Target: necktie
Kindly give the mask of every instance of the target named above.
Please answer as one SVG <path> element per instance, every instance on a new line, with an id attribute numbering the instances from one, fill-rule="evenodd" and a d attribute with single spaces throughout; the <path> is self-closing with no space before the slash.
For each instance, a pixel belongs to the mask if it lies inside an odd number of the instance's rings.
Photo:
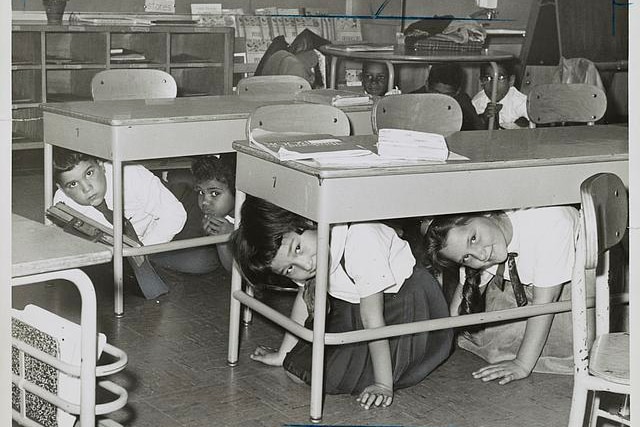
<path id="1" fill-rule="evenodd" d="M 507 265 L 510 280 L 516 301 L 518 307 L 526 306 L 528 302 L 524 288 L 520 280 L 517 270 L 515 259 L 518 255 L 516 252 L 509 252 L 505 263 L 499 265 L 496 274 L 495 284 L 504 292 L 504 274 L 505 264 Z"/>
<path id="2" fill-rule="evenodd" d="M 136 241 L 136 242 L 141 243 L 133 226 L 127 218 L 123 217 L 123 233 L 128 237 Z M 95 206 L 97 210 L 103 214 L 109 223 L 113 225 L 113 210 L 109 209 L 104 198 L 99 205 Z"/>
<path id="3" fill-rule="evenodd" d="M 479 288 L 481 276 L 481 270 L 472 269 L 467 267 L 465 270 L 465 281 L 462 290 L 462 299 L 459 308 L 459 314 L 463 315 L 466 314 L 482 312 L 485 310 L 485 302 L 484 297 Z"/>

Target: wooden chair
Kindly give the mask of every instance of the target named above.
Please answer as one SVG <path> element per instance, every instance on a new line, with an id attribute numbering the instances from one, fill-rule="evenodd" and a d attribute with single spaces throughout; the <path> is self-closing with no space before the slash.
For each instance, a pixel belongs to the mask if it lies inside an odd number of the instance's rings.
<path id="1" fill-rule="evenodd" d="M 595 426 L 598 417 L 604 417 L 627 426 L 631 425 L 629 417 L 610 413 L 600 408 L 598 392 L 603 391 L 627 395 L 631 393 L 629 378 L 629 332 L 611 333 L 609 323 L 610 296 L 608 279 L 596 284 L 596 269 L 601 267 L 609 249 L 621 241 L 626 231 L 628 218 L 628 201 L 626 189 L 619 177 L 610 173 L 599 173 L 585 180 L 580 187 L 583 219 L 582 229 L 577 251 L 577 259 L 584 255 L 584 271 L 576 272 L 581 280 L 574 280 L 572 284 L 572 304 L 574 371 L 574 385 L 569 423 L 570 427 L 583 426 L 588 391 L 592 390 L 594 395 L 589 426 Z M 595 289 L 595 313 L 595 340 L 591 346 L 588 338 L 586 292 L 588 288 Z"/>
<path id="2" fill-rule="evenodd" d="M 372 124 L 374 133 L 378 135 L 378 130 L 384 128 L 394 128 L 442 134 L 446 136 L 461 129 L 462 123 L 462 109 L 455 99 L 447 95 L 435 93 L 391 95 L 379 98 L 374 105 L 372 111 Z"/>
<path id="3" fill-rule="evenodd" d="M 295 94 L 303 90 L 310 90 L 311 86 L 309 82 L 302 77 L 291 75 L 270 75 L 268 76 L 253 76 L 244 78 L 239 81 L 237 87 L 237 92 L 239 96 L 246 96 L 264 98 L 276 101 L 287 101 L 295 99 Z"/>
<path id="4" fill-rule="evenodd" d="M 347 115 L 341 110 L 333 106 L 321 104 L 283 104 L 281 105 L 271 105 L 259 107 L 250 115 L 247 121 L 246 130 L 247 140 L 253 129 L 258 128 L 275 132 L 302 132 L 314 134 L 330 134 L 336 136 L 350 136 L 350 124 Z"/>
<path id="5" fill-rule="evenodd" d="M 595 86 L 586 84 L 570 84 L 555 83 L 535 86 L 531 90 L 527 99 L 527 109 L 530 120 L 530 127 L 534 127 L 539 124 L 574 122 L 586 123 L 592 125 L 604 116 L 607 106 L 607 100 L 604 91 Z"/>
<path id="6" fill-rule="evenodd" d="M 153 69 L 111 69 L 98 72 L 92 79 L 91 86 L 93 101 L 128 99 L 167 98 L 175 98 L 177 94 L 177 85 L 175 79 L 168 73 L 164 71 Z"/>

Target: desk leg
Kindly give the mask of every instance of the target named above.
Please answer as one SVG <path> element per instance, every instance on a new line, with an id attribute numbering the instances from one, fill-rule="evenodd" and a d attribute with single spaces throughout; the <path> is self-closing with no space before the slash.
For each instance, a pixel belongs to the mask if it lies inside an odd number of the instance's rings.
<path id="1" fill-rule="evenodd" d="M 16 286 L 61 279 L 71 281 L 77 288 L 81 297 L 81 355 L 80 378 L 81 382 L 80 405 L 80 427 L 95 427 L 95 390 L 97 354 L 97 307 L 95 291 L 92 282 L 86 274 L 78 269 L 62 271 L 32 275 L 12 279 L 12 285 Z"/>
<path id="2" fill-rule="evenodd" d="M 113 223 L 113 262 L 114 296 L 114 309 L 115 315 L 119 317 L 123 316 L 123 248 L 123 238 L 122 234 L 123 228 L 123 184 L 122 180 L 123 170 L 123 164 L 117 157 L 116 153 L 114 153 L 113 166 L 113 216 L 114 214 Z"/>
<path id="3" fill-rule="evenodd" d="M 241 303 L 233 297 L 234 292 L 241 290 L 242 280 L 237 263 L 234 260 L 232 269 L 230 302 L 229 335 L 228 350 L 228 359 L 227 364 L 231 367 L 236 366 L 238 362 L 240 323 L 240 313 Z M 234 228 L 238 228 L 241 218 L 241 207 L 246 197 L 244 192 L 236 190 L 234 220 Z"/>
<path id="4" fill-rule="evenodd" d="M 334 55 L 335 56 L 331 56 L 330 77 L 329 88 L 334 89 L 336 88 L 337 70 L 338 57 Z"/>
<path id="5" fill-rule="evenodd" d="M 311 422 L 316 423 L 321 422 L 322 416 L 323 380 L 324 344 L 328 274 L 329 247 L 330 241 L 330 227 L 328 223 L 323 222 L 319 222 L 317 230 L 317 250 L 316 281 L 314 311 L 313 346 L 312 352 L 310 418 Z"/>
<path id="6" fill-rule="evenodd" d="M 493 72 L 493 81 L 491 93 L 491 102 L 494 103 L 496 102 L 497 94 L 497 84 L 494 84 L 497 82 L 499 71 L 497 63 L 491 60 L 490 64 L 492 68 Z M 488 129 L 491 130 L 494 128 L 495 116 L 491 116 L 488 121 Z"/>
<path id="7" fill-rule="evenodd" d="M 386 61 L 385 63 L 387 67 L 388 71 L 389 78 L 388 81 L 388 86 L 387 90 L 388 92 L 393 90 L 395 86 L 394 81 L 395 83 L 395 71 L 393 63 L 390 61 Z"/>
<path id="8" fill-rule="evenodd" d="M 52 223 L 46 216 L 46 210 L 52 205 L 53 195 L 53 146 L 45 142 L 44 145 L 44 163 L 43 167 L 44 173 L 44 223 L 47 225 L 51 225 Z"/>

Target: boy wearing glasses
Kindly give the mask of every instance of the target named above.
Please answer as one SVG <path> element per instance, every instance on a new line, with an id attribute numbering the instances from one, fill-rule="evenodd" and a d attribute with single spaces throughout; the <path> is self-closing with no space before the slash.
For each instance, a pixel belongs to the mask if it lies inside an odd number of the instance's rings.
<path id="1" fill-rule="evenodd" d="M 480 82 L 482 89 L 472 100 L 472 103 L 480 117 L 487 123 L 490 117 L 497 115 L 498 119 L 495 122 L 497 127 L 505 129 L 515 129 L 528 126 L 528 118 L 526 102 L 528 97 L 513 87 L 515 80 L 515 73 L 513 63 L 503 63 L 498 65 L 497 91 L 496 103 L 490 102 L 493 80 L 493 70 L 490 64 L 482 65 L 480 77 Z"/>

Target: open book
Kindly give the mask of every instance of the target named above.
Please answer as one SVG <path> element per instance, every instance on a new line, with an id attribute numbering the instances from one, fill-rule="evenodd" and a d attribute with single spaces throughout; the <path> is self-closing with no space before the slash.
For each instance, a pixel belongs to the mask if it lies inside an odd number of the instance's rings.
<path id="1" fill-rule="evenodd" d="M 378 154 L 382 157 L 386 158 L 422 160 L 445 161 L 449 158 L 449 150 L 444 136 L 439 134 L 407 130 L 399 129 L 380 129 L 378 135 Z"/>
<path id="2" fill-rule="evenodd" d="M 355 92 L 346 90 L 328 89 L 312 89 L 300 91 L 296 95 L 296 100 L 312 103 L 331 105 L 337 107 L 341 107 L 357 105 L 369 105 L 373 103 L 372 98 L 368 94 Z"/>
<path id="3" fill-rule="evenodd" d="M 300 132 L 273 132 L 264 130 L 259 128 L 254 128 L 250 134 L 250 143 L 282 161 L 318 158 L 359 156 L 373 153 L 371 151 L 352 142 L 346 141 L 331 135 L 325 134 L 312 134 Z"/>
<path id="4" fill-rule="evenodd" d="M 113 229 L 102 224 L 84 215 L 76 210 L 61 202 L 59 202 L 47 209 L 46 215 L 52 222 L 61 227 L 67 232 L 92 241 L 103 243 L 109 245 L 113 245 Z M 123 245 L 130 247 L 139 247 L 140 244 L 126 235 L 123 235 Z"/>

